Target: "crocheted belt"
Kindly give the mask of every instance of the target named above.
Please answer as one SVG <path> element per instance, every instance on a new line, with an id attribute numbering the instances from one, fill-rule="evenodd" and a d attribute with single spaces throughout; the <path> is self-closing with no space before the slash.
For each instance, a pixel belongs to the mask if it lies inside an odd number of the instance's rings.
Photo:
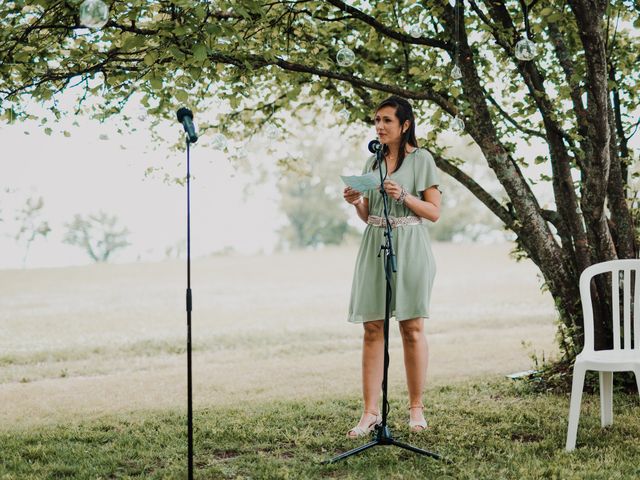
<path id="1" fill-rule="evenodd" d="M 389 222 L 392 228 L 411 225 L 419 225 L 423 223 L 423 218 L 416 216 L 411 216 L 397 217 L 389 216 Z M 384 217 L 369 215 L 367 221 L 368 224 L 374 226 L 384 228 L 386 227 L 386 220 Z"/>

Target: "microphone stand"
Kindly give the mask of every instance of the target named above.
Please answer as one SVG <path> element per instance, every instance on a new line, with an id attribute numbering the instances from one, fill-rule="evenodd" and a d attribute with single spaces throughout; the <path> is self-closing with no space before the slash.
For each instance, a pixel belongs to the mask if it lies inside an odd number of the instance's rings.
<path id="1" fill-rule="evenodd" d="M 187 184 L 187 281 L 186 300 L 187 322 L 187 381 L 188 413 L 187 417 L 188 427 L 188 480 L 193 480 L 193 409 L 192 386 L 192 356 L 191 333 L 192 296 L 191 287 L 191 267 L 190 244 L 190 144 L 191 142 L 188 134 L 186 140 L 187 168 L 186 182 Z"/>
<path id="2" fill-rule="evenodd" d="M 376 152 L 376 161 L 380 175 L 380 192 L 383 198 L 383 206 L 385 222 L 385 243 L 381 246 L 378 258 L 384 252 L 384 263 L 386 283 L 385 315 L 384 322 L 384 369 L 382 387 L 383 396 L 382 405 L 382 423 L 375 427 L 374 439 L 368 443 L 343 453 L 323 463 L 334 463 L 378 445 L 393 445 L 423 455 L 437 459 L 441 459 L 440 455 L 396 440 L 393 438 L 387 422 L 389 407 L 387 398 L 388 384 L 389 350 L 389 330 L 390 306 L 392 295 L 392 273 L 397 271 L 395 255 L 393 250 L 392 229 L 389 219 L 388 195 L 384 189 L 384 180 L 387 175 L 382 173 L 383 155 L 383 145 Z"/>

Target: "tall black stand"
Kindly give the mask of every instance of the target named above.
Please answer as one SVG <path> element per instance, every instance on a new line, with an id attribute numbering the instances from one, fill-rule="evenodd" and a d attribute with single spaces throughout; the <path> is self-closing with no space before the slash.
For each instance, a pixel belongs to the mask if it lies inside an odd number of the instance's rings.
<path id="1" fill-rule="evenodd" d="M 188 135 L 186 142 L 187 162 L 187 173 L 186 177 L 187 191 L 187 281 L 186 300 L 187 322 L 187 380 L 188 412 L 187 418 L 188 424 L 188 480 L 193 480 L 193 425 L 192 372 L 192 356 L 191 333 L 192 292 L 191 291 L 191 278 L 190 273 L 191 267 L 190 244 L 190 142 Z"/>
<path id="2" fill-rule="evenodd" d="M 437 459 L 441 459 L 441 455 L 394 440 L 387 423 L 389 408 L 387 397 L 388 393 L 389 342 L 389 330 L 390 306 L 392 295 L 392 273 L 397 271 L 392 239 L 392 228 L 389 221 L 388 196 L 384 188 L 384 180 L 386 176 L 382 172 L 382 160 L 383 156 L 382 147 L 376 152 L 378 169 L 380 173 L 380 190 L 383 200 L 385 223 L 385 243 L 381 247 L 380 253 L 384 253 L 384 263 L 386 282 L 386 293 L 384 327 L 384 366 L 382 388 L 383 395 L 382 404 L 382 423 L 376 427 L 373 440 L 361 446 L 341 454 L 323 463 L 334 463 L 378 445 L 393 445 L 423 455 Z"/>

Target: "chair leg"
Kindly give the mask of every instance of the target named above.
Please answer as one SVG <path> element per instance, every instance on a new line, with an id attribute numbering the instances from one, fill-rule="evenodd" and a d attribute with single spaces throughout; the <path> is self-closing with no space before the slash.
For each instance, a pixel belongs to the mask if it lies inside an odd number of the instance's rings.
<path id="1" fill-rule="evenodd" d="M 637 386 L 639 395 L 640 395 L 640 368 L 636 368 L 638 369 L 634 370 L 634 374 L 636 379 Z"/>
<path id="2" fill-rule="evenodd" d="M 575 449 L 578 425 L 579 421 L 581 401 L 586 370 L 582 365 L 574 365 L 572 386 L 569 415 L 568 427 L 566 445 L 566 451 L 571 451 Z"/>
<path id="3" fill-rule="evenodd" d="M 613 422 L 613 372 L 600 371 L 599 374 L 600 398 L 601 416 L 601 425 L 603 428 L 612 424 Z"/>

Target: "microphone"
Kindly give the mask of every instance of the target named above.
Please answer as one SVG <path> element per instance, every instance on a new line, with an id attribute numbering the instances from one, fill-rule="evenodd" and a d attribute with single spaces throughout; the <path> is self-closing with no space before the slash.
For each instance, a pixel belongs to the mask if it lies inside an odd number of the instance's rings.
<path id="1" fill-rule="evenodd" d="M 177 117 L 178 121 L 182 124 L 187 135 L 190 143 L 196 143 L 198 138 L 195 129 L 193 122 L 193 113 L 189 108 L 181 107 L 177 112 Z"/>
<path id="2" fill-rule="evenodd" d="M 372 153 L 376 153 L 381 151 L 383 147 L 383 146 L 378 139 L 373 139 L 375 140 L 370 141 L 368 145 L 368 150 Z"/>

